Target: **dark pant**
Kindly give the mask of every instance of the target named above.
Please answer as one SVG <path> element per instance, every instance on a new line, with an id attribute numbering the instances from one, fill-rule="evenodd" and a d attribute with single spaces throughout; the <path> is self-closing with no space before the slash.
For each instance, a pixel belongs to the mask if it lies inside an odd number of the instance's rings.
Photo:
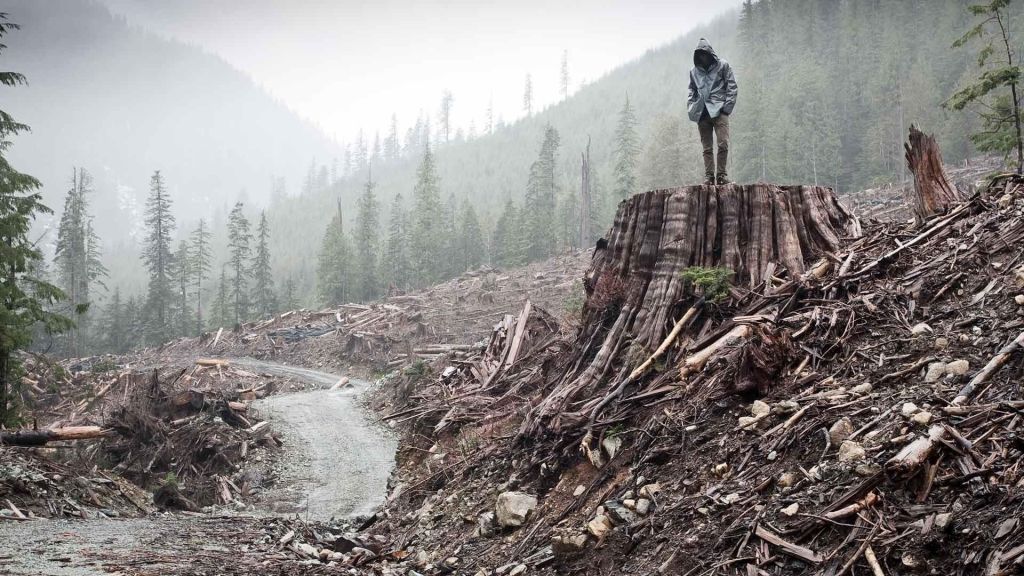
<path id="1" fill-rule="evenodd" d="M 721 114 L 715 118 L 710 118 L 705 114 L 698 123 L 698 128 L 702 144 L 706 178 L 713 181 L 716 177 L 713 135 L 717 137 L 718 142 L 717 157 L 717 174 L 719 178 L 725 178 L 727 174 L 727 162 L 729 143 L 729 119 L 727 115 Z"/>

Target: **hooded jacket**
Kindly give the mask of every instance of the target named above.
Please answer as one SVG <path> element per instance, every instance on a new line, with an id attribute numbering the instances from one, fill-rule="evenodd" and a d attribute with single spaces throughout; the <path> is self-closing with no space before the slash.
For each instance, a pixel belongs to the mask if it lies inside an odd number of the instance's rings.
<path id="1" fill-rule="evenodd" d="M 688 117 L 691 121 L 698 122 L 706 109 L 709 118 L 715 118 L 722 114 L 727 115 L 731 114 L 736 103 L 738 89 L 734 74 L 728 62 L 718 57 L 707 39 L 701 38 L 694 52 L 694 66 L 689 73 Z M 708 54 L 713 62 L 706 69 L 698 63 L 698 55 L 702 52 Z"/>

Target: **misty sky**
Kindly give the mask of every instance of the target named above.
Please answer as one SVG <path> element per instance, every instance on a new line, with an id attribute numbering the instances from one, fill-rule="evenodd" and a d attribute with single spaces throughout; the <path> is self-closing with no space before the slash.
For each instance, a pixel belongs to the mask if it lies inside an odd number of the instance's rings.
<path id="1" fill-rule="evenodd" d="M 385 131 L 393 111 L 398 114 L 400 136 L 421 109 L 435 119 L 443 90 L 451 89 L 455 100 L 453 119 L 456 126 L 467 128 L 472 120 L 481 129 L 489 101 L 493 98 L 495 116 L 510 121 L 522 115 L 523 88 L 527 72 L 533 76 L 535 110 L 558 100 L 562 50 L 568 50 L 572 91 L 651 48 L 668 42 L 715 15 L 740 4 L 740 0 L 591 0 L 585 3 L 560 0 L 472 1 L 340 0 L 102 0 L 116 12 L 126 15 L 130 22 L 211 50 L 247 73 L 285 103 L 341 141 L 351 141 L 359 128 L 365 129 L 371 142 L 375 130 Z M 680 73 L 685 74 L 688 63 L 682 62 Z"/>

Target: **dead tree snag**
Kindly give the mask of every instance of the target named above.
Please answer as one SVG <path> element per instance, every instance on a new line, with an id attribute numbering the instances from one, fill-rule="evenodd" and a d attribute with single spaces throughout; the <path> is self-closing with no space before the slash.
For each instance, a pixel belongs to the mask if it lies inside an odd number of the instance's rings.
<path id="1" fill-rule="evenodd" d="M 909 142 L 905 144 L 905 156 L 908 167 L 914 176 L 914 194 L 909 198 L 916 219 L 919 223 L 936 214 L 945 212 L 951 204 L 962 201 L 963 196 L 948 177 L 943 166 L 941 154 L 935 138 L 922 132 L 912 125 L 909 134 Z"/>

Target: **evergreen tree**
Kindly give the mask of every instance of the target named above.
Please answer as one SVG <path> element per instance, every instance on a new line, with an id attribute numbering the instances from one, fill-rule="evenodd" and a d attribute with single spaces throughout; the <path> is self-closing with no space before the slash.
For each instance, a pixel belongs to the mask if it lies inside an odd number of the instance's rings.
<path id="1" fill-rule="evenodd" d="M 100 337 L 102 346 L 106 351 L 117 354 L 129 351 L 129 326 L 125 317 L 125 307 L 122 303 L 120 289 L 115 288 L 104 311 L 101 325 L 102 333 Z"/>
<path id="2" fill-rule="evenodd" d="M 251 256 L 251 248 L 250 244 L 252 239 L 250 224 L 244 214 L 244 207 L 241 202 L 237 202 L 229 214 L 228 225 L 228 240 L 229 264 L 232 274 L 230 291 L 232 311 L 232 323 L 236 325 L 243 323 L 248 319 L 250 304 L 248 293 L 249 280 L 251 276 L 250 260 Z"/>
<path id="3" fill-rule="evenodd" d="M 339 202 L 337 213 L 329 224 L 324 236 L 318 258 L 318 271 L 317 276 L 319 297 L 325 305 L 345 303 L 351 300 L 353 288 L 351 280 L 351 250 L 344 229 L 341 207 Z"/>
<path id="4" fill-rule="evenodd" d="M 636 170 L 640 148 L 639 138 L 636 131 L 637 121 L 634 111 L 627 96 L 625 103 L 620 113 L 615 135 L 614 165 L 615 193 L 618 198 L 626 198 L 636 192 Z"/>
<path id="5" fill-rule="evenodd" d="M 379 292 L 379 279 L 378 264 L 380 215 L 379 208 L 374 192 L 375 185 L 371 179 L 367 179 L 363 192 L 358 201 L 358 206 L 355 236 L 355 257 L 357 282 L 355 294 L 357 299 L 365 301 L 375 298 Z"/>
<path id="6" fill-rule="evenodd" d="M 440 279 L 443 262 L 441 231 L 438 224 L 442 221 L 442 206 L 440 200 L 439 180 L 437 175 L 432 152 L 427 146 L 422 161 L 417 172 L 417 182 L 413 192 L 414 206 L 411 246 L 416 250 L 412 256 L 415 283 L 421 286 L 429 285 Z"/>
<path id="7" fill-rule="evenodd" d="M 293 277 L 289 276 L 286 280 L 282 296 L 282 300 L 281 304 L 284 310 L 291 311 L 299 308 L 299 303 L 297 297 L 296 285 Z"/>
<path id="8" fill-rule="evenodd" d="M 532 79 L 530 74 L 527 74 L 525 82 L 523 98 L 523 108 L 527 117 L 532 116 L 533 98 L 533 92 Z"/>
<path id="9" fill-rule="evenodd" d="M 445 143 L 450 142 L 451 120 L 451 115 L 454 99 L 451 91 L 445 90 L 441 101 L 439 118 L 441 134 Z"/>
<path id="10" fill-rule="evenodd" d="M 656 121 L 653 136 L 649 140 L 643 159 L 642 180 L 645 189 L 663 189 L 678 186 L 684 183 L 683 177 L 684 167 L 682 133 L 678 118 L 671 116 L 663 115 Z"/>
<path id="11" fill-rule="evenodd" d="M 383 152 L 385 160 L 391 161 L 398 160 L 400 153 L 400 146 L 398 134 L 397 117 L 394 113 L 391 118 L 390 129 L 383 146 Z"/>
<path id="12" fill-rule="evenodd" d="M 538 159 L 531 165 L 523 211 L 527 246 L 526 257 L 528 261 L 543 259 L 554 253 L 556 241 L 554 222 L 557 193 L 557 185 L 555 179 L 555 171 L 560 140 L 558 132 L 549 124 L 546 128 Z"/>
<path id="13" fill-rule="evenodd" d="M 223 327 L 228 326 L 232 323 L 233 315 L 233 310 L 230 301 L 227 274 L 226 272 L 228 264 L 221 265 L 221 272 L 217 288 L 216 296 L 214 300 L 211 312 L 211 321 L 213 327 Z"/>
<path id="14" fill-rule="evenodd" d="M 210 243 L 211 235 L 207 228 L 204 220 L 200 219 L 196 229 L 192 232 L 191 241 L 192 245 L 190 251 L 192 259 L 190 265 L 193 276 L 196 298 L 196 335 L 202 334 L 203 329 L 203 314 L 202 299 L 204 282 L 209 276 L 211 261 Z"/>
<path id="15" fill-rule="evenodd" d="M 560 85 L 562 97 L 564 101 L 568 96 L 570 79 L 568 63 L 568 51 L 564 49 L 562 56 L 560 74 Z"/>
<path id="16" fill-rule="evenodd" d="M 442 206 L 440 227 L 442 260 L 439 267 L 439 280 L 455 277 L 465 270 L 462 266 L 463 261 L 458 252 L 459 243 L 458 230 L 458 214 L 457 205 L 454 194 L 450 194 L 447 200 Z"/>
<path id="17" fill-rule="evenodd" d="M 462 206 L 459 222 L 459 244 L 457 253 L 461 262 L 461 269 L 466 270 L 477 269 L 483 264 L 486 252 L 484 237 L 476 212 L 473 206 L 468 200 L 464 200 Z"/>
<path id="18" fill-rule="evenodd" d="M 151 344 L 158 345 L 170 339 L 174 333 L 173 319 L 171 311 L 174 300 L 174 289 L 172 285 L 172 271 L 173 259 L 170 246 L 175 222 L 171 209 L 171 201 L 160 172 L 156 170 L 151 178 L 150 193 L 147 203 L 144 222 L 148 230 L 143 247 L 142 258 L 149 275 L 149 279 L 145 311 L 146 340 Z"/>
<path id="19" fill-rule="evenodd" d="M 84 170 L 77 169 L 73 171 L 72 186 L 65 199 L 64 210 L 59 222 L 54 261 L 58 283 L 67 297 L 69 307 L 76 320 L 76 325 L 68 331 L 65 340 L 64 353 L 69 356 L 81 356 L 90 325 L 89 307 L 92 300 L 92 289 L 94 285 L 103 286 L 102 278 L 108 274 L 101 262 L 99 240 L 92 227 L 92 218 L 88 206 L 88 195 L 92 192 L 90 175 Z"/>
<path id="20" fill-rule="evenodd" d="M 61 289 L 30 273 L 36 266 L 44 262 L 43 257 L 28 236 L 35 215 L 51 213 L 36 190 L 41 186 L 36 179 L 15 170 L 8 162 L 6 154 L 11 144 L 10 138 L 29 127 L 14 120 L 12 116 L 0 109 L 0 303 L 0 424 L 10 425 L 16 423 L 18 407 L 11 402 L 20 383 L 17 351 L 26 348 L 31 342 L 34 327 L 41 325 L 46 332 L 58 332 L 71 327 L 69 318 L 50 312 L 51 306 L 64 297 Z M 0 72 L 0 86 L 16 86 L 25 82 L 23 75 L 12 72 Z M 0 13 L 0 53 L 5 47 L 2 43 L 3 37 L 19 26 L 8 21 L 6 14 Z"/>
<path id="21" fill-rule="evenodd" d="M 175 301 L 173 309 L 175 320 L 175 334 L 185 335 L 191 332 L 193 321 L 192 309 L 189 300 L 189 294 L 193 279 L 192 264 L 189 243 L 184 238 L 179 241 L 178 247 L 174 254 L 173 261 L 173 271 L 175 294 Z"/>
<path id="22" fill-rule="evenodd" d="M 1016 168 L 1018 176 L 1024 172 L 1024 138 L 1022 138 L 1020 99 L 1017 86 L 1021 78 L 1021 67 L 1015 62 L 1014 43 L 1010 32 L 1011 20 L 1008 8 L 1011 0 L 991 0 L 988 4 L 974 5 L 969 7 L 971 14 L 983 18 L 954 43 L 954 47 L 962 47 L 973 39 L 982 39 L 986 42 L 978 57 L 978 66 L 983 70 L 974 82 L 956 92 L 946 105 L 959 111 L 972 104 L 981 104 L 978 109 L 984 123 L 984 130 L 971 136 L 980 151 L 995 151 L 1008 155 L 1010 151 L 1016 150 Z M 989 98 L 996 90 L 1005 90 L 1002 94 L 997 92 L 994 98 Z M 991 102 L 984 102 L 988 97 Z"/>
<path id="23" fill-rule="evenodd" d="M 517 227 L 519 223 L 518 209 L 510 197 L 506 202 L 493 230 L 490 256 L 492 264 L 499 267 L 510 267 L 518 264 L 518 258 L 519 235 Z"/>
<path id="24" fill-rule="evenodd" d="M 409 287 L 411 275 L 411 266 L 409 256 L 409 233 L 406 213 L 401 194 L 396 194 L 392 204 L 383 262 L 385 279 L 390 288 L 403 291 Z"/>
<path id="25" fill-rule="evenodd" d="M 125 326 L 123 351 L 129 351 L 143 346 L 145 338 L 144 315 L 143 311 L 138 299 L 134 296 L 130 296 L 125 304 L 123 315 Z"/>
<path id="26" fill-rule="evenodd" d="M 558 236 L 558 245 L 565 248 L 572 249 L 579 248 L 581 217 L 581 205 L 578 191 L 570 189 L 560 196 L 558 204 L 557 228 Z"/>
<path id="27" fill-rule="evenodd" d="M 271 266 L 269 248 L 269 240 L 270 234 L 265 211 L 262 211 L 257 229 L 257 246 L 252 268 L 254 287 L 252 300 L 257 317 L 264 318 L 274 315 L 278 309 Z"/>

